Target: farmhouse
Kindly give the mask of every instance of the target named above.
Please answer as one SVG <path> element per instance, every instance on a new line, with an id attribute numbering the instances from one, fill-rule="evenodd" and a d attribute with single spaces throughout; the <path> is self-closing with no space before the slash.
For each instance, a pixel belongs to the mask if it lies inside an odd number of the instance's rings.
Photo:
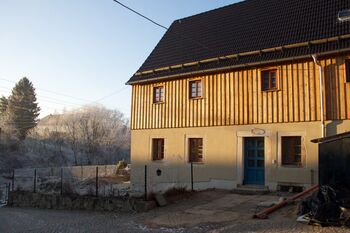
<path id="1" fill-rule="evenodd" d="M 318 182 L 318 147 L 310 140 L 343 132 L 350 130 L 350 22 L 346 20 L 350 4 L 348 0 L 249 0 L 174 21 L 166 33 L 140 68 L 126 84 L 132 85 L 131 153 L 133 190 L 142 192 L 145 187 L 150 191 L 163 191 L 173 187 L 184 187 L 198 189 L 215 188 L 234 189 L 238 187 L 251 186 L 274 190 L 287 186 L 307 187 Z"/>

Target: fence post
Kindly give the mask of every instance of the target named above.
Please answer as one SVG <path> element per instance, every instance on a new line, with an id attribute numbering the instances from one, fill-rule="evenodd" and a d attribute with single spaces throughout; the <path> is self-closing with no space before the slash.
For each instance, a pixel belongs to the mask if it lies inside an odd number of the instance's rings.
<path id="1" fill-rule="evenodd" d="M 60 173 L 60 195 L 63 195 L 63 169 L 61 166 Z"/>
<path id="2" fill-rule="evenodd" d="M 9 182 L 7 187 L 7 191 L 6 196 L 7 194 L 7 199 L 5 201 L 7 205 L 11 204 L 12 200 L 10 200 L 11 190 L 10 191 L 11 187 L 11 183 Z"/>
<path id="3" fill-rule="evenodd" d="M 11 183 L 8 183 L 7 197 L 7 203 L 11 202 L 10 201 L 10 193 Z"/>
<path id="4" fill-rule="evenodd" d="M 95 181 L 96 189 L 95 187 L 96 193 L 96 197 L 98 197 L 98 165 L 96 168 L 96 183 Z"/>
<path id="5" fill-rule="evenodd" d="M 37 172 L 35 168 L 34 171 L 34 187 L 33 192 L 36 193 L 36 182 Z"/>
<path id="6" fill-rule="evenodd" d="M 144 172 L 144 179 L 145 183 L 144 184 L 145 199 L 147 202 L 148 196 L 148 195 L 147 191 L 148 193 L 147 188 L 147 165 L 145 165 Z"/>
<path id="7" fill-rule="evenodd" d="M 194 191 L 193 180 L 193 162 L 191 162 L 191 191 L 193 192 Z"/>
<path id="8" fill-rule="evenodd" d="M 15 169 L 13 169 L 12 180 L 12 191 L 14 191 L 15 175 Z"/>

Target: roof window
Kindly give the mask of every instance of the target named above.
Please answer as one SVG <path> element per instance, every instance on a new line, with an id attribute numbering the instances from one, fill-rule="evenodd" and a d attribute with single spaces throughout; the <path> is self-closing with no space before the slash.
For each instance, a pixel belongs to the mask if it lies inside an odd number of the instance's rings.
<path id="1" fill-rule="evenodd" d="M 350 21 L 350 10 L 341 10 L 343 11 L 339 11 L 338 14 L 338 20 L 341 22 Z"/>

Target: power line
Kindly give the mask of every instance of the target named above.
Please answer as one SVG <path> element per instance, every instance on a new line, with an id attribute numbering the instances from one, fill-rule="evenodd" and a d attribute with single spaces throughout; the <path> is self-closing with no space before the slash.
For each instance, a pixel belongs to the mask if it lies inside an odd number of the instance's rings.
<path id="1" fill-rule="evenodd" d="M 76 97 L 62 93 L 56 92 L 54 91 L 41 88 L 35 88 L 37 89 L 45 92 L 52 93 L 52 94 L 64 96 L 69 98 L 76 99 L 80 101 L 88 102 L 92 102 L 94 101 L 84 99 L 77 97 Z M 12 83 L 17 83 L 15 82 L 7 79 L 1 78 L 0 78 L 0 80 L 1 80 Z"/>
<path id="2" fill-rule="evenodd" d="M 153 20 L 139 12 L 124 4 L 117 0 L 112 0 L 115 2 L 128 10 L 129 10 L 143 18 L 156 25 L 164 29 L 168 30 L 169 28 L 159 23 L 154 20 Z M 192 40 L 192 41 L 198 45 L 199 45 L 204 48 L 212 52 L 216 52 L 210 48 L 209 47 L 194 39 L 188 36 L 186 36 L 182 34 L 175 31 L 172 32 L 176 34 L 177 34 L 182 37 L 186 39 Z"/>
<path id="3" fill-rule="evenodd" d="M 115 2 L 125 8 L 129 10 L 143 18 L 156 25 L 166 30 L 168 30 L 168 27 L 161 25 L 163 24 L 158 23 L 155 21 L 144 15 L 129 7 L 119 1 L 115 0 L 112 0 Z"/>
<path id="4" fill-rule="evenodd" d="M 96 103 L 96 102 L 109 97 L 113 95 L 119 94 L 119 93 L 123 91 L 128 87 L 125 87 L 117 91 L 105 96 L 98 100 L 94 102 L 90 102 L 92 103 Z M 45 102 L 62 105 L 66 105 L 65 103 L 61 103 L 47 100 L 44 99 L 37 102 L 38 105 L 41 109 L 40 104 L 41 101 Z M 11 106 L 17 109 L 28 110 L 30 110 L 30 108 L 17 105 L 15 105 L 11 104 Z M 71 108 L 79 109 L 84 108 L 84 105 L 88 105 L 90 103 L 86 103 L 88 104 L 80 105 L 76 104 L 76 106 L 70 105 Z M 57 108 L 53 108 L 55 107 L 45 105 L 44 108 L 49 108 L 55 110 L 57 110 Z M 119 109 L 121 108 L 119 107 L 118 107 Z M 1 86 L 0 89 L 2 88 Z"/>
<path id="5" fill-rule="evenodd" d="M 67 104 L 71 105 L 71 106 L 75 105 L 75 107 L 82 107 L 83 105 L 87 105 L 93 103 L 97 103 L 101 101 L 114 95 L 118 94 L 128 88 L 127 86 L 126 86 L 103 97 L 95 101 L 87 100 L 82 99 L 71 96 L 66 94 L 60 93 L 53 91 L 40 88 L 36 88 L 36 89 L 52 93 L 58 95 L 60 95 L 75 99 L 81 100 L 85 102 L 84 104 L 79 104 L 65 101 L 56 99 L 51 97 L 44 96 L 39 94 L 38 95 L 39 98 L 46 98 L 50 99 Z M 9 80 L 1 78 L 0 79 L 1 80 L 2 80 L 13 83 L 17 83 L 16 82 Z M 0 87 L 1 88 L 9 90 L 11 90 L 10 88 L 4 87 Z M 55 104 L 59 104 L 61 103 L 57 103 Z M 47 101 L 45 102 L 50 102 L 48 101 Z"/>
<path id="6" fill-rule="evenodd" d="M 38 94 L 37 95 L 37 99 L 41 99 L 41 101 L 54 103 L 57 104 L 68 105 L 66 104 L 73 106 L 81 106 L 81 104 L 80 104 L 69 102 L 62 100 L 46 96 L 45 96 Z M 11 89 L 6 87 L 1 87 L 0 85 L 0 89 L 6 90 L 10 92 L 8 93 L 11 93 Z M 54 101 L 56 102 L 53 102 Z"/>
<path id="7" fill-rule="evenodd" d="M 103 100 L 112 96 L 120 93 L 128 88 L 127 86 L 126 86 L 122 88 L 103 97 L 102 97 L 99 99 L 94 102 L 99 102 Z"/>
<path id="8" fill-rule="evenodd" d="M 115 2 L 125 8 L 129 10 L 143 18 L 154 24 L 156 24 L 155 25 L 167 30 L 170 28 L 166 27 L 159 23 L 154 20 L 153 20 L 139 12 L 127 6 L 119 1 L 115 0 L 112 0 Z M 199 42 L 188 36 L 186 36 L 182 34 L 175 31 L 172 33 L 174 33 L 186 39 L 188 39 L 190 40 L 201 47 L 206 49 L 210 51 L 210 52 L 214 52 L 215 51 L 211 49 L 207 46 Z"/>
<path id="9" fill-rule="evenodd" d="M 38 100 L 45 102 L 62 105 L 67 106 L 65 105 L 70 105 L 71 108 L 79 109 L 84 107 L 86 105 L 97 103 L 103 100 L 112 96 L 120 93 L 128 88 L 127 86 L 124 87 L 100 98 L 95 101 L 87 100 L 79 98 L 69 95 L 62 93 L 41 88 L 36 88 L 36 89 L 47 92 L 52 93 L 56 95 L 59 95 L 86 102 L 82 104 L 79 104 L 65 101 L 50 97 L 41 95 L 42 94 L 37 94 L 38 98 Z M 0 80 L 3 80 L 10 83 L 17 83 L 14 81 L 3 78 L 0 78 Z M 11 105 L 14 107 L 18 109 L 29 110 L 21 106 L 17 106 Z M 11 89 L 7 87 L 0 87 L 0 89 L 6 89 L 11 95 Z M 58 110 L 58 108 L 50 107 L 45 105 L 43 108 L 47 108 L 55 110 Z M 56 101 L 54 102 L 50 100 L 52 100 Z M 49 100 L 45 100 L 45 99 L 49 99 Z"/>
<path id="10" fill-rule="evenodd" d="M 15 105 L 11 104 L 11 106 L 18 109 L 28 110 L 32 109 L 30 108 L 17 105 Z M 54 110 L 58 110 L 55 108 L 47 106 L 47 108 L 53 109 Z M 41 108 L 39 104 L 37 102 L 38 106 L 39 107 Z"/>

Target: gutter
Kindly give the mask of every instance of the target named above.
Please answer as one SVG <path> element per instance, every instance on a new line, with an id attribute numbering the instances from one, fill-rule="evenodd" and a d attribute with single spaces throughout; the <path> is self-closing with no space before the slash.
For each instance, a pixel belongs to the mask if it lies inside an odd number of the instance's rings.
<path id="1" fill-rule="evenodd" d="M 127 85 L 140 84 L 153 82 L 158 81 L 162 81 L 166 79 L 175 79 L 180 78 L 186 76 L 190 76 L 208 73 L 215 72 L 220 71 L 218 72 L 225 71 L 240 68 L 246 68 L 254 66 L 259 66 L 274 63 L 290 61 L 305 59 L 310 59 L 310 54 L 307 55 L 287 58 L 286 58 L 271 60 L 259 62 L 242 64 L 237 65 L 233 65 L 219 68 L 215 68 L 203 70 L 188 72 L 179 74 L 169 75 L 153 78 L 142 80 L 133 81 L 125 83 Z M 319 53 L 318 56 L 324 56 L 333 54 L 337 53 L 350 52 L 350 48 L 346 48 L 346 49 L 335 50 L 327 52 Z"/>
<path id="2" fill-rule="evenodd" d="M 233 58 L 236 58 L 244 56 L 254 55 L 258 55 L 262 53 L 281 51 L 285 50 L 283 49 L 288 49 L 302 47 L 309 47 L 310 45 L 317 44 L 321 44 L 331 42 L 338 41 L 341 39 L 345 39 L 350 38 L 350 34 L 345 34 L 347 35 L 343 35 L 339 36 L 316 40 L 303 42 L 292 44 L 276 47 L 259 50 L 257 50 L 245 52 L 223 56 L 212 58 L 196 61 L 180 64 L 153 69 L 140 72 L 137 72 L 133 75 L 137 76 L 141 76 L 147 74 L 154 73 L 160 71 L 168 70 L 185 67 L 197 65 L 201 63 L 205 63 L 222 60 Z"/>
<path id="3" fill-rule="evenodd" d="M 322 129 L 321 134 L 323 139 L 325 136 L 325 130 L 324 113 L 324 109 L 323 92 L 323 69 L 322 65 L 318 59 L 318 55 L 314 54 L 316 55 L 312 55 L 313 60 L 315 64 L 315 65 L 319 67 L 319 75 L 320 77 L 319 82 L 320 90 L 319 92 L 320 100 L 321 124 Z"/>

